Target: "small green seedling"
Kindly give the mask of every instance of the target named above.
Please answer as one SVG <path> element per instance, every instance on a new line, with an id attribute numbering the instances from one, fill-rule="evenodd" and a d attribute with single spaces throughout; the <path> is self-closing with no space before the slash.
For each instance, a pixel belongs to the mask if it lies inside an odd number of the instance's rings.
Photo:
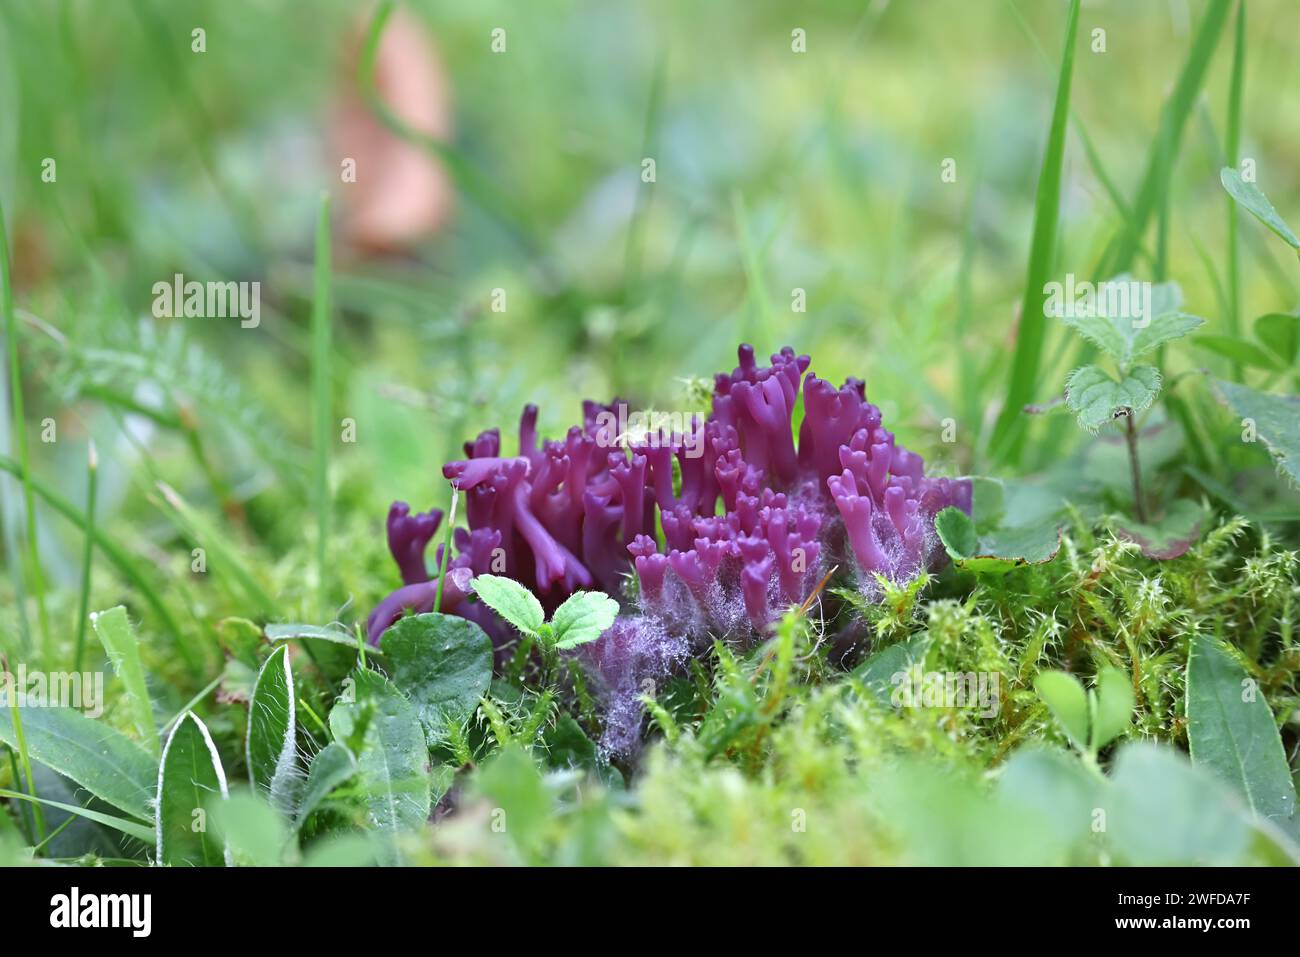
<path id="1" fill-rule="evenodd" d="M 1105 424 L 1124 419 L 1137 520 L 1148 521 L 1143 497 L 1134 418 L 1153 403 L 1161 391 L 1162 375 L 1155 366 L 1136 362 L 1167 342 L 1187 335 L 1205 322 L 1201 318 L 1178 311 L 1181 295 L 1175 283 L 1165 283 L 1153 286 L 1122 276 L 1103 284 L 1094 303 L 1070 303 L 1061 320 L 1112 359 L 1118 373 L 1114 376 L 1098 365 L 1087 365 L 1074 370 L 1067 378 L 1065 389 L 1066 403 L 1081 427 L 1094 434 Z M 1107 308 L 1113 289 L 1140 289 L 1140 295 L 1126 298 L 1127 308 Z"/>
<path id="2" fill-rule="evenodd" d="M 619 608 L 616 600 L 601 592 L 583 591 L 576 592 L 557 608 L 550 622 L 546 622 L 543 610 L 536 597 L 526 588 L 514 580 L 494 575 L 481 575 L 473 579 L 471 586 L 480 599 L 521 633 L 535 640 L 545 649 L 567 650 L 595 640 L 615 622 Z"/>
<path id="3" fill-rule="evenodd" d="M 1076 677 L 1063 671 L 1045 671 L 1038 676 L 1034 683 L 1035 690 L 1051 711 L 1072 743 L 1091 764 L 1095 764 L 1098 751 L 1127 731 L 1130 724 L 1135 701 L 1134 692 L 1123 672 L 1108 668 L 1099 672 L 1095 688 L 1086 691 Z"/>

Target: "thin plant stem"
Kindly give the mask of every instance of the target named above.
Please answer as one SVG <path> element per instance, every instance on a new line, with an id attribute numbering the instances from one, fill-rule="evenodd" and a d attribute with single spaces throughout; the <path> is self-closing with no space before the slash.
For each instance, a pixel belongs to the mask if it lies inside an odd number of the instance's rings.
<path id="1" fill-rule="evenodd" d="M 459 490 L 453 483 L 452 488 L 452 497 L 445 534 L 435 595 L 434 612 L 441 612 L 441 601 L 451 548 L 453 531 L 455 526 Z"/>
<path id="2" fill-rule="evenodd" d="M 88 454 L 88 485 L 83 557 L 81 573 L 81 589 L 74 657 L 74 672 L 80 673 L 82 666 L 89 609 L 89 603 L 92 575 L 92 561 L 94 549 L 95 510 L 97 494 L 98 456 L 93 440 L 89 443 Z"/>
<path id="3" fill-rule="evenodd" d="M 1142 488 L 1139 456 L 1137 442 L 1137 433 L 1134 421 L 1135 415 L 1131 411 L 1126 417 L 1126 441 L 1129 459 L 1135 506 L 1135 514 L 1139 522 L 1145 524 L 1147 520 Z"/>

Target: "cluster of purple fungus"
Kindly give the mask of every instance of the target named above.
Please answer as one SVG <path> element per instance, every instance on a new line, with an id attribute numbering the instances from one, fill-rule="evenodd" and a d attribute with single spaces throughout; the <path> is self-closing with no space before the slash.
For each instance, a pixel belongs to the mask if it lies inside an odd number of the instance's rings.
<path id="1" fill-rule="evenodd" d="M 558 440 L 538 440 L 536 406 L 526 406 L 520 423 L 518 455 L 503 456 L 499 429 L 488 430 L 464 446 L 467 458 L 447 463 L 442 472 L 465 497 L 468 529 L 456 529 L 439 611 L 476 620 L 502 649 L 513 639 L 508 627 L 473 597 L 468 582 L 478 574 L 506 575 L 532 589 L 548 613 L 576 590 L 600 589 L 623 601 L 627 614 L 582 652 L 617 707 L 634 708 L 636 688 L 645 677 L 668 672 L 700 638 L 743 640 L 762 633 L 783 610 L 808 599 L 829 567 L 851 570 L 859 590 L 870 600 L 881 593 L 880 579 L 902 584 L 946 559 L 933 528 L 934 515 L 948 505 L 971 511 L 971 485 L 965 480 L 925 476 L 923 459 L 897 443 L 857 378 L 836 387 L 809 371 L 810 359 L 785 348 L 760 367 L 750 346 L 740 346 L 738 368 L 715 376 L 711 414 L 633 435 L 616 425 L 627 420 L 626 403 L 583 403 L 583 422 Z M 405 583 L 376 607 L 367 624 L 372 643 L 405 611 L 432 611 L 438 586 L 425 566 L 425 552 L 443 517 L 439 510 L 415 514 L 398 501 L 388 515 L 388 545 Z M 802 396 L 803 414 L 795 442 L 794 416 Z"/>

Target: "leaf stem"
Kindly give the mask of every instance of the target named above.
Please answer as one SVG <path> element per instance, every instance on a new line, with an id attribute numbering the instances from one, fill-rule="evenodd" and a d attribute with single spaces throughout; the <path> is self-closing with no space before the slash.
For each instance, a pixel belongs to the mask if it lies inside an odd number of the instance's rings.
<path id="1" fill-rule="evenodd" d="M 1147 519 L 1141 483 L 1141 474 L 1137 443 L 1137 431 L 1134 423 L 1135 413 L 1130 410 L 1126 417 L 1126 441 L 1129 459 L 1135 506 L 1135 514 L 1139 522 L 1145 524 Z"/>

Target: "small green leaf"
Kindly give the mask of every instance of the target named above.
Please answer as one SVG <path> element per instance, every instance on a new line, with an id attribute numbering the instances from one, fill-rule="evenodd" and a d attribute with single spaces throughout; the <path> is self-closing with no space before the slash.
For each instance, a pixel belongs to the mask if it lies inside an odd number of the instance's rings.
<path id="1" fill-rule="evenodd" d="M 1300 397 L 1261 393 L 1242 385 L 1216 380 L 1215 387 L 1235 414 L 1242 419 L 1242 439 L 1256 438 L 1264 442 L 1279 465 L 1294 482 L 1300 483 Z"/>
<path id="2" fill-rule="evenodd" d="M 481 697 L 488 692 L 492 677 L 493 653 L 491 640 L 477 624 L 461 617 L 434 613 L 426 613 L 401 619 L 384 633 L 380 643 L 387 656 L 393 684 L 410 699 L 431 743 L 441 739 L 449 722 L 461 722 L 474 713 Z"/>
<path id="3" fill-rule="evenodd" d="M 350 675 L 352 700 L 340 700 L 329 715 L 330 728 L 336 740 L 357 742 L 361 785 L 366 795 L 369 822 L 372 827 L 386 831 L 415 829 L 426 823 L 431 807 L 428 767 L 428 754 L 425 735 L 414 706 L 382 674 L 363 669 Z"/>
<path id="4" fill-rule="evenodd" d="M 1046 671 L 1039 674 L 1034 682 L 1035 691 L 1047 705 L 1072 742 L 1081 750 L 1088 750 L 1089 706 L 1087 695 L 1083 687 L 1073 675 L 1059 671 Z"/>
<path id="5" fill-rule="evenodd" d="M 1105 667 L 1097 676 L 1091 725 L 1090 744 L 1092 751 L 1096 752 L 1124 733 L 1131 724 L 1135 698 L 1130 680 L 1120 670 Z"/>
<path id="6" fill-rule="evenodd" d="M 1294 315 L 1281 313 L 1270 313 L 1258 317 L 1254 322 L 1253 327 L 1256 337 L 1275 354 L 1281 358 L 1284 367 L 1289 367 L 1300 351 L 1300 318 Z"/>
<path id="7" fill-rule="evenodd" d="M 157 755 L 159 749 L 158 734 L 146 685 L 138 640 L 123 606 L 117 606 L 106 611 L 90 614 L 90 621 L 105 650 L 108 659 L 124 686 L 127 706 L 136 733 L 150 751 Z"/>
<path id="8" fill-rule="evenodd" d="M 287 623 L 285 624 L 267 624 L 264 629 L 265 637 L 272 643 L 296 639 L 304 639 L 321 640 L 356 648 L 358 643 L 357 635 L 341 628 L 297 623 Z M 368 649 L 367 654 L 372 653 L 373 649 Z"/>
<path id="9" fill-rule="evenodd" d="M 893 689 L 897 684 L 896 675 L 905 675 L 914 666 L 923 665 L 932 637 L 926 632 L 922 632 L 877 651 L 852 670 L 852 676 L 883 705 L 890 705 Z"/>
<path id="10" fill-rule="evenodd" d="M 1159 393 L 1161 378 L 1158 370 L 1149 366 L 1138 366 L 1129 371 L 1123 382 L 1117 382 L 1097 366 L 1084 366 L 1071 373 L 1066 382 L 1067 403 L 1076 416 L 1080 426 L 1094 433 L 1103 425 L 1126 413 L 1136 414 L 1149 406 Z"/>
<path id="11" fill-rule="evenodd" d="M 287 815 L 292 806 L 298 777 L 296 746 L 296 704 L 293 676 L 286 645 L 280 645 L 266 660 L 258 676 L 250 701 L 246 753 L 250 783 L 256 788 L 269 794 L 272 804 Z"/>
<path id="12" fill-rule="evenodd" d="M 1199 348 L 1209 351 L 1245 366 L 1272 371 L 1278 370 L 1280 366 L 1278 359 L 1268 352 L 1248 340 L 1220 335 L 1205 335 L 1192 338 L 1192 343 Z"/>
<path id="13" fill-rule="evenodd" d="M 70 708 L 23 708 L 22 723 L 28 750 L 33 759 L 74 781 L 96 796 L 135 817 L 148 821 L 154 818 L 150 805 L 154 795 L 158 760 L 133 741 L 104 722 L 93 720 Z M 0 740 L 14 750 L 18 747 L 9 708 L 0 706 Z"/>
<path id="14" fill-rule="evenodd" d="M 1296 837 L 1295 789 L 1282 742 L 1269 705 L 1254 680 L 1207 635 L 1195 635 L 1192 640 L 1187 667 L 1186 706 L 1189 748 L 1194 763 L 1208 767 L 1214 774 L 1244 796 L 1255 813 L 1274 822 L 1286 833 Z"/>
<path id="15" fill-rule="evenodd" d="M 618 614 L 619 606 L 617 601 L 604 593 L 591 591 L 581 591 L 573 594 L 554 612 L 551 623 L 554 633 L 554 648 L 568 649 L 596 640 L 613 624 Z"/>
<path id="16" fill-rule="evenodd" d="M 226 777 L 218 754 L 205 724 L 190 711 L 176 722 L 164 746 L 159 770 L 156 800 L 156 853 L 158 862 L 170 865 L 215 866 L 230 863 L 229 855 L 213 829 L 206 826 L 206 815 L 213 799 L 225 799 L 228 795 Z"/>
<path id="17" fill-rule="evenodd" d="M 284 854 L 289 842 L 289 830 L 283 817 L 257 794 L 242 790 L 238 790 L 224 799 L 209 800 L 209 807 L 212 826 L 227 848 L 232 864 L 246 866 L 273 867 L 282 865 Z"/>
<path id="18" fill-rule="evenodd" d="M 989 529 L 983 534 L 977 534 L 975 521 L 959 509 L 950 506 L 940 511 L 935 518 L 936 531 L 948 554 L 960 567 L 979 573 L 1002 573 L 1024 564 L 1038 564 L 1049 561 L 1056 556 L 1060 543 L 1060 524 L 1054 518 L 1021 526 L 1000 526 Z"/>
<path id="19" fill-rule="evenodd" d="M 521 632 L 535 637 L 545 621 L 543 609 L 533 593 L 514 580 L 494 575 L 479 575 L 472 580 L 471 586 L 482 601 Z"/>
<path id="20" fill-rule="evenodd" d="M 1129 362 L 1136 360 L 1167 342 L 1184 337 L 1205 323 L 1205 319 L 1185 313 L 1176 312 L 1152 316 L 1146 325 L 1134 329 L 1128 357 Z"/>
<path id="21" fill-rule="evenodd" d="M 1295 249 L 1300 249 L 1300 239 L 1281 218 L 1263 192 L 1253 183 L 1245 182 L 1238 171 L 1230 167 L 1226 167 L 1221 170 L 1221 183 L 1230 196 L 1268 228 Z"/>
<path id="22" fill-rule="evenodd" d="M 338 787 L 356 775 L 359 770 L 358 762 L 350 750 L 342 743 L 335 741 L 327 745 L 312 760 L 302 798 L 296 814 L 295 828 L 300 829 L 314 810 Z"/>
<path id="23" fill-rule="evenodd" d="M 1206 507 L 1190 499 L 1179 499 L 1172 503 L 1158 522 L 1147 524 L 1139 523 L 1134 520 L 1122 520 L 1116 523 L 1115 530 L 1119 537 L 1137 543 L 1146 557 L 1161 560 L 1170 560 L 1185 554 L 1199 538 L 1201 527 L 1207 515 Z"/>

